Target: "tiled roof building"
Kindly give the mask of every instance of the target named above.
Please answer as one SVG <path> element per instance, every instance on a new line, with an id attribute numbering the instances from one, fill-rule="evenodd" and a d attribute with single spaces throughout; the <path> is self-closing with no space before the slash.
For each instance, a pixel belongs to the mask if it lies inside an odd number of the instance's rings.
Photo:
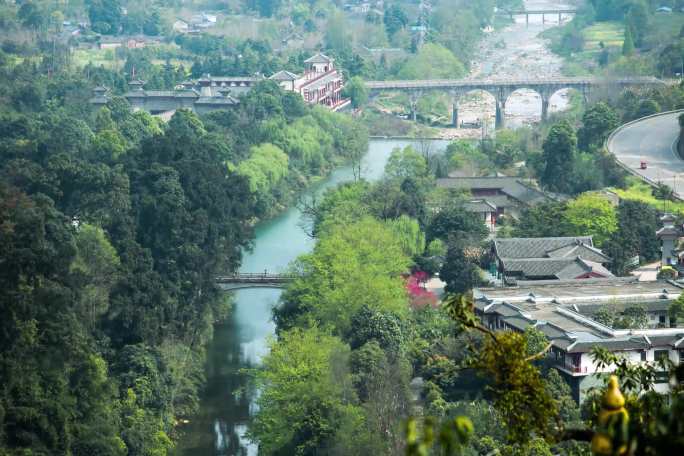
<path id="1" fill-rule="evenodd" d="M 451 177 L 437 179 L 437 186 L 443 188 L 466 191 L 470 193 L 474 199 L 483 200 L 496 207 L 496 215 L 500 216 L 505 214 L 517 218 L 522 208 L 555 200 L 556 198 L 535 188 L 532 183 L 525 182 L 522 178 L 500 176 L 490 177 Z"/>
<path id="2" fill-rule="evenodd" d="M 606 267 L 612 260 L 600 250 L 594 247 L 592 238 L 588 236 L 577 237 L 519 238 L 495 239 L 492 243 L 492 255 L 495 259 L 498 273 L 506 283 L 514 283 L 520 280 L 563 280 L 614 277 Z"/>
<path id="3" fill-rule="evenodd" d="M 600 383 L 601 374 L 611 372 L 614 367 L 599 368 L 590 355 L 591 350 L 597 346 L 618 353 L 635 363 L 652 363 L 663 357 L 677 363 L 684 361 L 684 328 L 671 328 L 668 313 L 669 304 L 680 296 L 683 286 L 670 281 L 639 282 L 635 277 L 583 281 L 581 287 L 574 281 L 528 282 L 517 287 L 495 288 L 483 288 L 474 290 L 475 310 L 485 326 L 493 330 L 508 330 L 522 332 L 531 327 L 543 332 L 553 345 L 548 357 L 570 384 L 576 401 L 582 402 L 591 387 Z M 644 310 L 646 317 L 645 327 L 618 329 L 596 321 L 595 317 L 600 310 L 608 310 L 616 315 L 620 315 L 633 308 Z M 667 378 L 656 380 L 655 391 L 665 392 L 669 387 Z"/>
<path id="4" fill-rule="evenodd" d="M 129 81 L 129 90 L 124 96 L 131 104 L 134 110 L 142 109 L 155 114 L 167 114 L 182 108 L 191 109 L 201 114 L 218 109 L 223 109 L 239 103 L 239 96 L 249 91 L 257 83 L 265 79 L 263 76 L 230 77 L 206 75 L 196 81 L 185 81 L 173 90 L 168 91 L 145 90 L 143 81 L 135 80 Z M 332 110 L 340 110 L 351 102 L 342 96 L 344 82 L 342 74 L 335 68 L 334 59 L 319 53 L 306 60 L 306 69 L 303 77 L 284 70 L 276 73 L 269 78 L 277 83 L 285 90 L 299 93 L 307 104 L 320 104 Z M 97 87 L 90 102 L 96 105 L 105 105 L 110 98 L 106 88 Z"/>

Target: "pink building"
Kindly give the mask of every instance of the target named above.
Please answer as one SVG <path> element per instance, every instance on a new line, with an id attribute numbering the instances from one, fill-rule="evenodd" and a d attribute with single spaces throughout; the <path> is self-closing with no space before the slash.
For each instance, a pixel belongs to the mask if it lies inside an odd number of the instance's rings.
<path id="1" fill-rule="evenodd" d="M 280 71 L 269 78 L 279 83 L 283 89 L 298 92 L 308 104 L 320 104 L 332 110 L 338 110 L 349 104 L 350 100 L 343 97 L 342 92 L 344 85 L 343 75 L 335 68 L 334 59 L 323 54 L 319 53 L 304 61 L 306 65 L 304 75 L 300 77 L 289 72 Z"/>

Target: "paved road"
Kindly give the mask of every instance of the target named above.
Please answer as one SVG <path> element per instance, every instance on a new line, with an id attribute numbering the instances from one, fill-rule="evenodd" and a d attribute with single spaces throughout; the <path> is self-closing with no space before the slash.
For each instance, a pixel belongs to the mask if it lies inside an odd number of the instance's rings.
<path id="1" fill-rule="evenodd" d="M 681 199 L 684 195 L 684 162 L 676 153 L 676 140 L 679 134 L 678 117 L 681 111 L 643 119 L 626 126 L 613 135 L 608 145 L 609 150 L 626 166 L 640 175 L 654 182 L 661 182 L 671 187 Z M 641 161 L 647 162 L 647 170 L 641 170 L 640 166 Z"/>

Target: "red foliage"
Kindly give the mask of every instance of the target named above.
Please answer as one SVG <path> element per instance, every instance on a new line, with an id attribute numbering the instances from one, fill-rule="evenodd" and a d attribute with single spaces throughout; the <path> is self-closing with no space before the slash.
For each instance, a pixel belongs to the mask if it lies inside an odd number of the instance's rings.
<path id="1" fill-rule="evenodd" d="M 422 271 L 418 271 L 409 276 L 406 281 L 406 288 L 410 298 L 412 308 L 419 308 L 427 306 L 436 306 L 438 301 L 437 297 L 433 292 L 429 291 L 425 288 L 425 284 L 429 278 L 428 274 Z"/>

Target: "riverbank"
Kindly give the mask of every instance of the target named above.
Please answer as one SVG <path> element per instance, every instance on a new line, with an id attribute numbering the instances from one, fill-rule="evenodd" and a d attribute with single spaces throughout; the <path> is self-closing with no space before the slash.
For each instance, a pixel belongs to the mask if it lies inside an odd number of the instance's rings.
<path id="1" fill-rule="evenodd" d="M 267 342 L 276 330 L 272 320 L 272 309 L 279 301 L 281 290 L 273 289 L 246 289 L 233 292 L 234 298 L 233 310 L 226 321 L 215 325 L 213 339 L 207 348 L 206 377 L 206 386 L 202 395 L 199 412 L 178 429 L 182 435 L 174 454 L 178 456 L 232 456 L 237 454 L 256 455 L 259 451 L 245 436 L 253 409 L 256 392 L 248 390 L 244 369 L 257 366 L 267 351 Z M 295 206 L 291 206 L 273 218 L 261 222 L 256 226 L 253 250 L 244 253 L 240 272 L 251 272 L 267 270 L 273 272 L 284 272 L 298 256 L 309 252 L 315 243 L 302 228 L 302 212 Z M 366 180 L 375 181 L 381 178 L 386 163 L 393 149 L 411 144 L 413 140 L 384 140 L 376 139 L 370 141 L 361 165 L 362 175 Z M 319 196 L 328 189 L 355 178 L 351 166 L 347 165 L 334 169 L 328 176 L 306 190 L 302 196 Z M 437 149 L 444 149 L 448 143 L 439 139 Z"/>

